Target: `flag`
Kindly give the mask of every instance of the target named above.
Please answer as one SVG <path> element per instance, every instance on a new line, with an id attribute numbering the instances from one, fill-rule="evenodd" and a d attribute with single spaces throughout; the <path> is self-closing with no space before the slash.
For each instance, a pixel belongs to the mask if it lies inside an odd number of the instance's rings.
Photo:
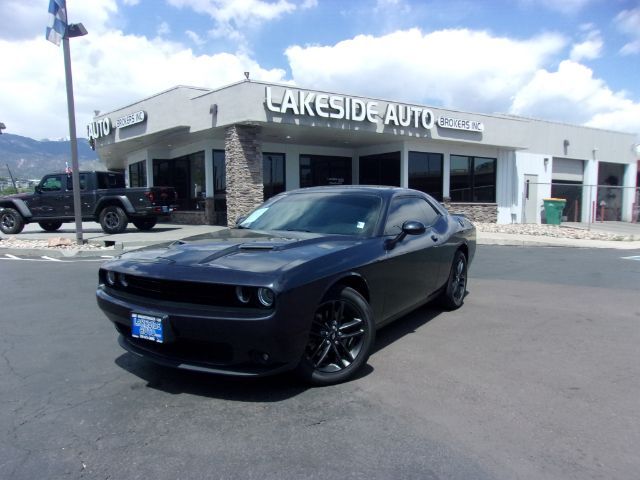
<path id="1" fill-rule="evenodd" d="M 50 26 L 47 27 L 46 32 L 46 39 L 59 46 L 62 38 L 64 37 L 67 27 L 67 21 L 66 0 L 50 0 L 49 6 Z"/>

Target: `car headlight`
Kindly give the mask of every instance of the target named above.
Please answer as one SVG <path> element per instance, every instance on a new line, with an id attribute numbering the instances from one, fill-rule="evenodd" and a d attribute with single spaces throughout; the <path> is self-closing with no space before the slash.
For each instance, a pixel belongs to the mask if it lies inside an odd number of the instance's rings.
<path id="1" fill-rule="evenodd" d="M 114 286 L 116 282 L 116 274 L 114 271 L 108 270 L 106 273 L 106 278 L 107 282 L 110 286 Z"/>
<path id="2" fill-rule="evenodd" d="M 251 293 L 249 289 L 245 287 L 239 286 L 238 285 L 235 289 L 236 296 L 240 303 L 244 304 L 248 304 L 251 298 Z"/>
<path id="3" fill-rule="evenodd" d="M 268 288 L 260 287 L 257 293 L 258 302 L 265 307 L 269 307 L 273 306 L 275 298 L 274 292 Z"/>
<path id="4" fill-rule="evenodd" d="M 119 279 L 120 285 L 125 288 L 127 288 L 129 285 L 128 281 L 125 275 L 125 274 L 120 273 L 118 277 Z"/>

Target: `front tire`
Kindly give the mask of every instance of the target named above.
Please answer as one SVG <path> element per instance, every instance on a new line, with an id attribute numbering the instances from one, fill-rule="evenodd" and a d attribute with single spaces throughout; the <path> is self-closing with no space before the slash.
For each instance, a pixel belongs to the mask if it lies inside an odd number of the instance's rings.
<path id="1" fill-rule="evenodd" d="M 61 227 L 62 223 L 63 222 L 57 221 L 48 221 L 44 222 L 39 222 L 39 226 L 44 230 L 50 232 L 56 231 Z"/>
<path id="2" fill-rule="evenodd" d="M 136 228 L 142 231 L 148 231 L 152 229 L 156 224 L 157 222 L 157 218 L 153 217 L 152 218 L 134 219 L 132 222 Z"/>
<path id="3" fill-rule="evenodd" d="M 4 233 L 9 235 L 18 234 L 23 230 L 25 223 L 23 218 L 20 213 L 16 210 L 12 208 L 4 208 L 0 213 L 0 230 Z"/>
<path id="4" fill-rule="evenodd" d="M 371 309 L 367 301 L 355 290 L 349 287 L 341 286 L 331 289 L 316 309 L 312 323 L 309 340 L 301 361 L 296 372 L 306 381 L 315 385 L 332 385 L 351 379 L 368 360 L 375 338 L 375 326 Z"/>
<path id="5" fill-rule="evenodd" d="M 99 216 L 99 222 L 104 232 L 108 234 L 116 234 L 124 232 L 126 230 L 128 223 L 128 219 L 123 209 L 118 206 L 106 206 L 101 212 Z"/>
<path id="6" fill-rule="evenodd" d="M 440 299 L 443 307 L 448 310 L 454 310 L 459 308 L 463 305 L 466 292 L 468 265 L 466 256 L 462 251 L 458 250 L 455 254 L 452 264 L 449 277 L 445 288 Z"/>

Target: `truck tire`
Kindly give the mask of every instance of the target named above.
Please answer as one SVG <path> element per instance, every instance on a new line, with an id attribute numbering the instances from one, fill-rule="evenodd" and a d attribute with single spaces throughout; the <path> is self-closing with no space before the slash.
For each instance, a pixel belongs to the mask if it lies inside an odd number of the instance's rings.
<path id="1" fill-rule="evenodd" d="M 44 222 L 39 222 L 40 227 L 44 230 L 50 232 L 56 231 L 61 227 L 62 223 L 61 221 L 46 221 Z"/>
<path id="2" fill-rule="evenodd" d="M 126 230 L 128 223 L 128 219 L 124 210 L 120 206 L 110 205 L 101 210 L 99 217 L 99 222 L 104 232 L 108 234 L 116 234 L 124 232 Z"/>
<path id="3" fill-rule="evenodd" d="M 132 220 L 133 225 L 134 224 L 136 228 L 142 231 L 148 231 L 152 229 L 156 224 L 157 223 L 157 219 L 156 217 L 152 217 L 150 218 L 136 219 Z"/>
<path id="4" fill-rule="evenodd" d="M 0 229 L 3 233 L 11 235 L 20 233 L 23 229 L 25 224 L 24 220 L 20 213 L 16 210 L 12 208 L 4 208 L 0 213 Z"/>

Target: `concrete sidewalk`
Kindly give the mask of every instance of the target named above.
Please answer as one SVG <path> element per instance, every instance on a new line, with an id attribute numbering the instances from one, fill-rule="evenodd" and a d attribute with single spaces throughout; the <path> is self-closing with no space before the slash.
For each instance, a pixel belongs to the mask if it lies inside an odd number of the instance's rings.
<path id="1" fill-rule="evenodd" d="M 196 235 L 213 232 L 224 228 L 219 226 L 199 225 L 185 225 L 161 223 L 149 232 L 143 232 L 130 225 L 123 234 L 111 235 L 105 234 L 97 223 L 83 222 L 83 238 L 90 244 L 108 248 L 85 250 L 68 247 L 63 249 L 49 248 L 28 248 L 28 242 L 39 240 L 47 240 L 60 237 L 75 241 L 75 231 L 73 223 L 63 224 L 61 229 L 55 232 L 45 232 L 36 224 L 28 224 L 22 233 L 11 237 L 18 241 L 24 241 L 25 248 L 3 248 L 0 242 L 0 254 L 19 255 L 45 255 L 58 258 L 65 257 L 94 257 L 118 255 L 124 251 L 131 250 L 155 244 L 174 241 Z M 629 250 L 640 249 L 640 241 L 585 240 L 581 239 L 557 238 L 547 236 L 500 233 L 477 232 L 477 245 L 533 246 L 549 247 L 603 248 Z M 10 237 L 0 233 L 0 240 Z"/>

